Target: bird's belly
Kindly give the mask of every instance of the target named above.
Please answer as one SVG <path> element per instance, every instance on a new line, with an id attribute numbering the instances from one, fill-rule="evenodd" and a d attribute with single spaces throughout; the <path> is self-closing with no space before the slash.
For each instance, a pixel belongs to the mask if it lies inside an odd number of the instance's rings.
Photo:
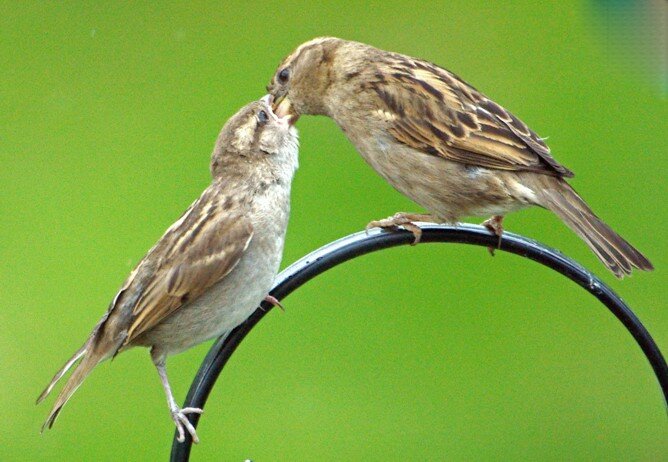
<path id="1" fill-rule="evenodd" d="M 460 217 L 500 215 L 532 205 L 535 197 L 533 192 L 521 185 L 516 173 L 488 169 L 445 160 L 440 157 L 419 152 L 411 148 L 381 139 L 368 138 L 358 143 L 354 143 L 365 160 L 385 179 L 396 189 L 426 209 L 443 222 L 456 222 Z"/>

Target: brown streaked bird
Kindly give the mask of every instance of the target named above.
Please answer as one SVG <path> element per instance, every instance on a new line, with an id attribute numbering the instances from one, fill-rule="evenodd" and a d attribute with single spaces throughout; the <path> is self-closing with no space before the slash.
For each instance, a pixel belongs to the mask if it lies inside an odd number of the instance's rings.
<path id="1" fill-rule="evenodd" d="M 216 142 L 211 161 L 212 183 L 148 252 L 131 273 L 84 344 L 64 365 L 38 399 L 38 404 L 51 392 L 57 382 L 79 360 L 77 366 L 60 392 L 43 428 L 52 426 L 61 409 L 96 365 L 133 346 L 148 347 L 166 393 L 170 412 L 179 433 L 179 441 L 185 441 L 184 429 L 189 432 L 194 442 L 198 442 L 197 434 L 185 415 L 203 412 L 196 408 L 180 408 L 176 403 L 167 378 L 165 358 L 209 339 L 227 334 L 251 315 L 263 299 L 278 304 L 268 293 L 279 268 L 289 216 L 291 182 L 298 165 L 298 140 L 291 116 L 277 117 L 271 109 L 271 96 L 267 96 L 244 107 L 225 124 Z"/>
<path id="2" fill-rule="evenodd" d="M 277 113 L 324 115 L 334 120 L 369 164 L 397 190 L 428 210 L 431 214 L 399 213 L 387 219 L 371 222 L 368 227 L 392 228 L 401 225 L 413 232 L 418 243 L 421 231 L 412 221 L 452 223 L 465 216 L 492 216 L 482 224 L 501 237 L 503 216 L 509 212 L 536 205 L 551 210 L 584 241 L 604 264 L 618 277 L 630 274 L 633 268 L 644 270 L 654 269 L 648 259 L 599 219 L 566 181 L 573 173 L 554 159 L 544 141 L 515 116 L 452 73 L 429 62 L 400 54 L 381 50 L 365 44 L 325 36 L 304 43 L 282 61 L 267 89 L 275 98 L 274 106 Z"/>

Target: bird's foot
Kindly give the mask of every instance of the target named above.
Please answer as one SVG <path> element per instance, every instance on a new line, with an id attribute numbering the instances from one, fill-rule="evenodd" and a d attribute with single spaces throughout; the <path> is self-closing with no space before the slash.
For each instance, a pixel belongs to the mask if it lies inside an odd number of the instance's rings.
<path id="1" fill-rule="evenodd" d="M 199 408 L 188 407 L 181 409 L 177 407 L 170 410 L 172 418 L 175 423 L 178 433 L 177 441 L 181 443 L 185 442 L 185 431 L 187 430 L 191 437 L 193 443 L 198 444 L 200 442 L 195 429 L 191 422 L 187 419 L 187 414 L 202 414 L 203 410 Z"/>
<path id="2" fill-rule="evenodd" d="M 496 249 L 501 247 L 501 240 L 503 232 L 503 228 L 502 223 L 504 217 L 502 216 L 496 215 L 484 221 L 482 224 L 485 227 L 492 233 L 498 236 L 498 243 Z M 490 254 L 494 256 L 495 252 L 495 248 L 491 246 L 487 248 Z"/>
<path id="3" fill-rule="evenodd" d="M 285 310 L 282 304 L 274 296 L 268 295 L 264 298 L 264 302 L 265 301 L 272 305 L 272 306 L 280 308 L 284 313 L 285 311 Z"/>
<path id="4" fill-rule="evenodd" d="M 419 243 L 422 235 L 422 230 L 412 222 L 417 221 L 424 221 L 433 222 L 434 220 L 431 215 L 423 214 L 415 214 L 399 212 L 392 216 L 381 220 L 371 221 L 366 227 L 366 231 L 377 227 L 392 230 L 397 230 L 400 225 L 405 229 L 413 234 L 414 240 L 411 245 L 415 245 Z"/>

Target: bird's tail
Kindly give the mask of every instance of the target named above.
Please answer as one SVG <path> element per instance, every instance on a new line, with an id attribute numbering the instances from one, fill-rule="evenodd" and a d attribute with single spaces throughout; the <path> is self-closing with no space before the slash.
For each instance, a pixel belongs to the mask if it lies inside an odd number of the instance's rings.
<path id="1" fill-rule="evenodd" d="M 91 338 L 75 353 L 55 375 L 49 384 L 41 394 L 37 400 L 37 404 L 44 400 L 50 393 L 56 384 L 79 359 L 80 361 L 60 392 L 52 409 L 46 420 L 42 426 L 42 431 L 47 428 L 51 428 L 62 408 L 97 364 L 106 358 L 93 352 L 93 338 Z"/>
<path id="2" fill-rule="evenodd" d="M 649 271 L 654 269 L 649 260 L 599 218 L 595 214 L 570 185 L 558 178 L 546 176 L 542 178 L 544 184 L 539 193 L 541 199 L 541 205 L 549 209 L 559 216 L 577 235 L 581 237 L 607 268 L 620 278 L 630 274 L 633 268 Z"/>

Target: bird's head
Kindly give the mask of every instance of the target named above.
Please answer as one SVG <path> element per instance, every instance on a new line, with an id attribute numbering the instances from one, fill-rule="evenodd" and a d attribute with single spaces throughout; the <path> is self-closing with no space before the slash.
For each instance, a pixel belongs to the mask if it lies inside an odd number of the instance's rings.
<path id="1" fill-rule="evenodd" d="M 240 161 L 249 162 L 264 160 L 267 156 L 274 156 L 288 150 L 296 149 L 298 142 L 297 130 L 293 125 L 297 118 L 294 114 L 277 115 L 272 109 L 273 97 L 269 94 L 258 100 L 250 103 L 242 108 L 226 122 L 219 136 L 215 146 L 211 165 L 212 172 L 215 176 L 223 165 Z"/>
<path id="2" fill-rule="evenodd" d="M 277 114 L 281 115 L 292 114 L 298 116 L 302 114 L 327 115 L 326 101 L 328 88 L 332 85 L 336 77 L 333 62 L 339 49 L 345 41 L 331 37 L 320 37 L 304 43 L 282 61 L 266 90 L 274 97 L 274 108 Z"/>

